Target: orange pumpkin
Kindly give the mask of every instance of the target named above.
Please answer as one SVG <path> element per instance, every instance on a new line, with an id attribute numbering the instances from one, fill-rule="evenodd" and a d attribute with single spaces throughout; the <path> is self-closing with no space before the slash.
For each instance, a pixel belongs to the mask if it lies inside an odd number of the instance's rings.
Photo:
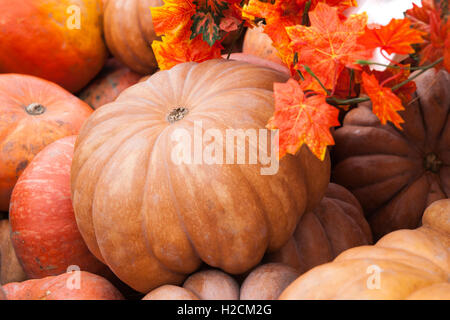
<path id="1" fill-rule="evenodd" d="M 1 220 L 0 223 L 0 285 L 12 282 L 18 282 L 23 281 L 27 279 L 27 277 L 23 270 L 23 269 L 18 260 L 11 240 L 11 230 L 10 225 L 8 220 Z"/>
<path id="2" fill-rule="evenodd" d="M 270 263 L 255 268 L 247 277 L 239 289 L 239 285 L 233 277 L 219 270 L 205 270 L 196 273 L 187 278 L 182 287 L 171 285 L 164 285 L 152 291 L 145 296 L 142 300 L 272 300 L 276 299 L 287 286 L 298 277 L 299 273 L 289 266 L 277 263 Z"/>
<path id="3" fill-rule="evenodd" d="M 261 26 L 252 28 L 248 28 L 245 35 L 243 45 L 243 53 L 253 55 L 273 62 L 279 64 L 284 65 L 280 57 L 276 48 L 272 45 L 272 41 L 268 35 L 264 32 L 264 28 L 261 24 Z"/>
<path id="4" fill-rule="evenodd" d="M 28 164 L 39 151 L 52 142 L 66 136 L 77 134 L 84 122 L 93 111 L 88 105 L 57 85 L 52 83 L 32 76 L 9 74 L 0 74 L 0 211 L 8 211 L 11 192 L 18 178 Z"/>
<path id="5" fill-rule="evenodd" d="M 298 278 L 282 294 L 280 299 L 444 299 L 450 299 L 450 199 L 435 201 L 426 209 L 422 220 L 423 226 L 414 230 L 401 230 L 393 232 L 383 237 L 373 246 L 363 246 L 347 250 L 342 253 L 332 262 L 316 267 Z"/>
<path id="6" fill-rule="evenodd" d="M 84 89 L 81 92 L 78 96 L 94 109 L 96 109 L 115 100 L 120 93 L 127 88 L 139 82 L 142 76 L 123 66 L 114 59 L 110 59 L 107 63 L 105 67 L 95 80 Z"/>
<path id="7" fill-rule="evenodd" d="M 8 300 L 122 300 L 123 296 L 110 282 L 100 276 L 83 271 L 76 271 L 71 273 L 66 273 L 56 276 L 50 276 L 45 278 L 29 280 L 18 283 L 10 283 L 2 286 Z"/>
<path id="8" fill-rule="evenodd" d="M 120 279 L 138 291 L 145 292 L 164 284 L 179 284 L 187 275 L 196 271 L 203 262 L 232 274 L 244 273 L 258 264 L 266 251 L 278 250 L 289 238 L 303 213 L 317 205 L 325 192 L 329 179 L 329 157 L 321 162 L 305 147 L 300 150 L 298 156 L 287 156 L 281 160 L 277 174 L 261 175 L 262 164 L 220 164 L 225 159 L 215 159 L 219 164 L 195 164 L 188 161 L 177 164 L 177 149 L 191 147 L 191 142 L 175 142 L 174 134 L 185 133 L 184 137 L 193 137 L 195 124 L 201 122 L 204 130 L 215 129 L 216 134 L 226 136 L 226 129 L 258 130 L 264 128 L 273 111 L 273 82 L 286 81 L 287 76 L 270 69 L 247 63 L 218 59 L 204 62 L 179 64 L 170 70 L 158 72 L 147 80 L 125 90 L 114 102 L 99 109 L 88 120 L 78 138 L 72 168 L 72 198 L 79 229 L 89 248 L 96 256 L 107 264 Z M 258 145 L 246 143 L 242 148 L 247 155 L 257 153 Z M 222 151 L 225 144 L 218 141 L 213 146 Z M 210 144 L 206 140 L 197 145 L 205 149 Z M 263 130 L 260 139 L 270 139 Z"/>
<path id="9" fill-rule="evenodd" d="M 37 154 L 22 174 L 14 188 L 11 199 L 10 212 L 10 218 L 12 230 L 12 240 L 17 255 L 28 277 L 33 278 L 42 278 L 48 276 L 58 275 L 65 272 L 70 265 L 77 265 L 82 270 L 94 273 L 104 272 L 106 267 L 92 255 L 86 246 L 78 230 L 72 206 L 70 188 L 70 172 L 76 136 L 70 136 L 58 140 L 49 145 Z"/>
<path id="10" fill-rule="evenodd" d="M 316 266 L 331 261 L 338 255 L 345 250 L 357 246 L 372 244 L 372 234 L 368 223 L 365 218 L 361 207 L 358 201 L 347 189 L 334 183 L 330 183 L 324 197 L 317 208 L 303 215 L 292 237 L 279 251 L 272 253 L 267 256 L 267 261 L 281 262 L 296 268 L 301 274 Z"/>
<path id="11" fill-rule="evenodd" d="M 437 200 L 450 197 L 450 116 L 450 74 L 442 70 L 437 73 L 432 68 L 416 79 L 417 91 L 413 99 L 400 114 L 406 122 L 402 124 L 403 130 L 399 130 L 391 124 L 381 125 L 379 120 L 372 112 L 370 104 L 362 105 L 348 113 L 344 120 L 344 125 L 336 131 L 334 135 L 336 142 L 334 157 L 336 164 L 333 169 L 333 180 L 350 190 L 360 200 L 376 240 L 392 231 L 406 228 L 411 229 L 419 226 L 423 212 L 428 205 Z"/>
<path id="12" fill-rule="evenodd" d="M 133 71 L 144 75 L 153 73 L 158 67 L 154 54 L 151 47 L 152 42 L 158 38 L 154 31 L 150 7 L 158 7 L 165 3 L 161 0 L 113 0 L 107 1 L 104 16 L 104 25 L 105 37 L 107 45 L 112 54 L 125 65 Z"/>
<path id="13" fill-rule="evenodd" d="M 101 69 L 107 57 L 107 51 L 102 36 L 102 25 L 101 21 L 102 3 L 98 0 L 22 0 L 19 5 L 13 5 L 10 0 L 0 0 L 0 11 L 2 15 L 0 22 L 1 35 L 0 40 L 0 73 L 17 73 L 34 75 L 55 82 L 71 92 L 77 92 L 92 80 Z"/>

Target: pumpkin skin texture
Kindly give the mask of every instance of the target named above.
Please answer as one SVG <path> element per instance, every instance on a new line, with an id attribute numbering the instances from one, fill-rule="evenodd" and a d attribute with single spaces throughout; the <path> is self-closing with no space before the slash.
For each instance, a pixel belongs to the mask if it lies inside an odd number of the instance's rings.
<path id="1" fill-rule="evenodd" d="M 11 192 L 18 178 L 28 164 L 37 153 L 50 143 L 66 136 L 77 134 L 82 124 L 92 112 L 91 108 L 82 101 L 57 85 L 52 83 L 32 76 L 9 74 L 1 74 L 0 79 L 0 210 L 8 212 Z"/>
<path id="2" fill-rule="evenodd" d="M 94 109 L 96 109 L 115 100 L 120 93 L 127 88 L 139 82 L 142 76 L 123 66 L 114 59 L 110 59 L 103 70 L 95 80 L 77 96 L 84 101 Z"/>
<path id="3" fill-rule="evenodd" d="M 342 252 L 353 247 L 364 245 L 372 244 L 372 236 L 370 227 L 365 218 L 361 207 L 358 201 L 346 188 L 330 182 L 324 197 L 315 209 L 303 215 L 292 237 L 279 251 L 271 253 L 267 255 L 267 261 L 280 262 L 288 265 L 303 273 L 318 265 L 326 263 L 331 261 Z"/>
<path id="4" fill-rule="evenodd" d="M 10 211 L 10 218 L 12 230 L 12 240 L 18 257 L 28 277 L 33 278 L 40 278 L 62 274 L 72 265 L 76 265 L 82 270 L 98 274 L 107 268 L 91 254 L 84 242 L 78 230 L 71 201 L 70 180 L 70 172 L 76 136 L 70 136 L 58 140 L 47 146 L 32 160 L 19 179 L 12 193 Z"/>
<path id="5" fill-rule="evenodd" d="M 19 283 L 10 283 L 2 286 L 8 300 L 123 300 L 122 294 L 107 280 L 97 275 L 83 271 L 77 271 L 79 274 L 79 288 L 76 287 L 77 283 L 74 277 L 78 274 L 70 273 L 66 273 L 56 276 L 50 276 L 45 278 L 29 280 Z M 71 283 L 74 287 L 67 286 Z"/>
<path id="6" fill-rule="evenodd" d="M 0 285 L 12 282 L 18 282 L 23 281 L 27 279 L 27 277 L 23 270 L 23 269 L 18 260 L 13 246 L 11 240 L 11 232 L 10 225 L 8 220 L 1 220 L 0 223 Z"/>
<path id="7" fill-rule="evenodd" d="M 289 285 L 300 275 L 298 271 L 291 267 L 280 263 L 268 263 L 258 267 L 251 272 L 242 284 L 240 294 L 240 300 L 276 300 L 287 286 Z"/>
<path id="8" fill-rule="evenodd" d="M 435 202 L 426 209 L 422 220 L 423 226 L 414 230 L 398 230 L 383 237 L 373 246 L 363 246 L 347 250 L 342 253 L 332 262 L 314 268 L 298 278 L 282 294 L 280 299 L 399 299 L 418 298 L 422 299 L 431 298 L 441 299 L 448 298 L 449 294 L 450 252 L 450 199 L 444 199 Z M 368 287 L 368 283 L 377 284 L 374 280 L 375 273 L 368 268 L 381 267 L 378 289 Z"/>
<path id="9" fill-rule="evenodd" d="M 188 275 L 197 270 L 202 262 L 231 274 L 242 274 L 259 263 L 266 250 L 273 251 L 279 249 L 289 238 L 302 214 L 318 204 L 326 189 L 329 177 L 329 156 L 323 162 L 315 158 L 307 148 L 302 148 L 297 157 L 289 156 L 282 159 L 276 175 L 261 175 L 261 165 L 236 164 L 218 165 L 175 164 L 171 159 L 171 154 L 178 143 L 171 139 L 174 130 L 185 129 L 191 136 L 195 121 L 202 121 L 203 131 L 213 127 L 225 135 L 225 128 L 254 129 L 264 128 L 273 111 L 273 82 L 286 81 L 287 77 L 273 70 L 246 63 L 216 59 L 197 64 L 191 63 L 180 64 L 168 71 L 158 72 L 147 80 L 127 89 L 112 103 L 97 110 L 85 125 L 77 140 L 72 170 L 72 196 L 76 218 L 81 233 L 91 252 L 107 264 L 120 279 L 138 291 L 145 292 L 164 284 L 179 284 Z M 167 117 L 180 110 L 180 105 L 189 110 L 185 117 L 172 123 L 168 122 Z"/>
<path id="10" fill-rule="evenodd" d="M 423 210 L 433 202 L 450 196 L 450 93 L 450 75 L 443 70 L 436 74 L 434 69 L 428 71 L 415 80 L 417 87 L 416 97 L 400 114 L 405 121 L 402 131 L 395 129 L 392 124 L 381 125 L 377 117 L 373 115 L 368 105 L 363 105 L 351 111 L 345 118 L 343 127 L 337 130 L 334 135 L 336 142 L 333 173 L 333 180 L 349 189 L 360 201 L 376 239 L 392 231 L 405 228 L 410 229 L 419 227 Z"/>
<path id="11" fill-rule="evenodd" d="M 0 300 L 7 300 L 6 297 L 6 296 L 1 286 L 0 287 Z"/>
<path id="12" fill-rule="evenodd" d="M 204 270 L 196 273 L 187 278 L 183 285 L 183 288 L 192 291 L 200 300 L 239 300 L 239 285 L 233 277 L 219 270 Z"/>
<path id="13" fill-rule="evenodd" d="M 154 30 L 150 7 L 159 7 L 165 3 L 161 0 L 112 0 L 107 2 L 104 14 L 104 28 L 106 43 L 113 56 L 133 71 L 143 75 L 150 74 L 154 72 L 157 68 L 157 62 L 151 47 L 151 43 L 158 38 Z"/>
<path id="14" fill-rule="evenodd" d="M 258 26 L 260 27 L 248 28 L 245 35 L 243 45 L 243 53 L 253 55 L 273 62 L 278 64 L 283 65 L 281 58 L 279 57 L 277 49 L 272 45 L 272 41 L 268 35 L 262 30 L 264 30 L 263 26 Z"/>
<path id="15" fill-rule="evenodd" d="M 0 0 L 0 10 L 2 17 L 0 24 L 0 73 L 16 73 L 33 75 L 56 83 L 72 92 L 77 92 L 89 83 L 101 69 L 106 60 L 107 50 L 102 37 L 102 24 L 101 20 L 102 8 L 101 0 L 22 0 L 19 5 L 12 5 L 11 0 Z M 68 24 L 74 22 L 73 13 L 67 13 L 68 8 L 73 5 L 80 7 L 80 29 L 69 28 Z"/>
<path id="16" fill-rule="evenodd" d="M 184 299 L 191 300 L 275 300 L 287 286 L 297 278 L 299 274 L 296 270 L 288 266 L 278 263 L 268 263 L 270 264 L 261 265 L 251 271 L 240 287 L 234 278 L 222 271 L 213 269 L 200 271 L 187 278 L 182 287 L 171 285 L 164 285 L 152 291 L 145 296 L 142 300 L 180 300 Z"/>
<path id="17" fill-rule="evenodd" d="M 251 63 L 265 67 L 271 68 L 287 75 L 288 77 L 290 74 L 290 72 L 288 68 L 281 64 L 276 63 L 272 61 L 265 59 L 259 57 L 251 54 L 243 53 L 232 53 L 229 59 L 233 60 L 246 62 Z M 228 55 L 223 55 L 222 57 L 226 59 Z"/>

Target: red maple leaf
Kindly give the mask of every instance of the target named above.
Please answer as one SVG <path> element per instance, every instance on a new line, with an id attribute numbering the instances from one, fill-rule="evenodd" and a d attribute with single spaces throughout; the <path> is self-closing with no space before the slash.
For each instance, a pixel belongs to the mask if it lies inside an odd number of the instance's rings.
<path id="1" fill-rule="evenodd" d="M 152 20 L 156 34 L 159 36 L 164 34 L 168 35 L 169 34 L 183 38 L 188 37 L 192 23 L 191 17 L 196 13 L 196 7 L 192 0 L 164 0 L 164 6 L 158 7 L 151 7 Z"/>
<path id="2" fill-rule="evenodd" d="M 153 41 L 152 47 L 159 66 L 161 70 L 169 69 L 180 63 L 189 62 L 202 62 L 207 60 L 221 57 L 221 51 L 222 47 L 218 42 L 211 46 L 201 39 L 201 34 L 194 39 L 180 39 L 174 36 L 163 36 L 161 41 Z"/>
<path id="3" fill-rule="evenodd" d="M 298 53 L 299 61 L 296 67 L 304 73 L 306 72 L 302 65 L 308 66 L 320 80 L 327 89 L 334 89 L 338 78 L 345 67 L 351 68 L 359 70 L 361 68 L 355 61 L 369 59 L 372 55 L 372 51 L 359 44 L 357 40 L 364 32 L 365 27 L 367 23 L 367 16 L 365 13 L 351 16 L 342 22 L 338 15 L 338 10 L 325 4 L 319 3 L 314 11 L 310 12 L 311 27 L 300 25 L 287 28 L 287 33 L 292 41 L 291 45 L 296 53 Z"/>
<path id="4" fill-rule="evenodd" d="M 309 148 L 319 159 L 323 160 L 326 154 L 327 146 L 334 144 L 334 140 L 330 132 L 330 128 L 339 125 L 338 116 L 339 113 L 337 109 L 326 103 L 325 96 L 319 95 L 306 96 L 297 81 L 291 78 L 287 83 L 274 83 L 275 111 L 273 116 L 269 121 L 267 127 L 273 130 L 278 129 L 279 145 L 279 157 L 282 158 L 286 153 L 295 154 L 305 143 Z"/>
<path id="5" fill-rule="evenodd" d="M 372 110 L 375 115 L 380 119 L 381 124 L 385 124 L 390 120 L 397 128 L 402 129 L 400 125 L 404 121 L 398 112 L 404 110 L 401 99 L 393 93 L 391 89 L 381 86 L 375 75 L 370 75 L 364 72 L 362 75 L 362 79 L 364 90 L 372 101 Z"/>
<path id="6" fill-rule="evenodd" d="M 191 29 L 191 34 L 190 39 L 193 39 L 199 35 L 202 35 L 203 40 L 207 42 L 211 47 L 220 37 L 220 29 L 213 16 L 210 12 L 197 11 L 192 18 L 193 22 Z"/>
<path id="7" fill-rule="evenodd" d="M 367 48 L 372 50 L 379 47 L 389 54 L 395 53 L 402 54 L 408 54 L 416 52 L 411 45 L 425 42 L 422 36 L 426 34 L 426 33 L 416 29 L 411 28 L 411 21 L 406 18 L 404 19 L 392 19 L 388 25 L 384 26 L 377 26 L 371 29 L 367 27 L 365 33 L 357 40 Z"/>

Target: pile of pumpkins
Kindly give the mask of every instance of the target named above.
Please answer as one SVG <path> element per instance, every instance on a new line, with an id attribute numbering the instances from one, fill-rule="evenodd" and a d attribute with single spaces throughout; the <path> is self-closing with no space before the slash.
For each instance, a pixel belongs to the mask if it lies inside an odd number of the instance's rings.
<path id="1" fill-rule="evenodd" d="M 190 162 L 174 163 L 171 157 L 177 143 L 170 138 L 179 129 L 194 135 L 196 122 L 222 133 L 229 129 L 263 129 L 273 112 L 273 82 L 285 82 L 290 77 L 261 27 L 246 31 L 241 51 L 228 58 L 180 64 L 167 71 L 159 71 L 150 45 L 155 38 L 149 7 L 163 5 L 163 0 L 82 0 L 22 1 L 20 6 L 11 6 L 9 0 L 0 0 L 0 210 L 3 214 L 0 223 L 0 299 L 125 299 L 231 299 L 450 299 L 450 74 L 431 70 L 415 80 L 418 88 L 413 100 L 401 114 L 405 121 L 402 132 L 390 124 L 381 125 L 368 104 L 362 104 L 345 114 L 343 126 L 334 131 L 336 144 L 321 162 L 304 145 L 296 156 L 289 155 L 281 160 L 276 175 L 260 175 L 261 164 L 211 164 Z M 76 7 L 82 18 L 78 27 L 76 22 Z M 248 143 L 247 154 L 259 148 Z"/>

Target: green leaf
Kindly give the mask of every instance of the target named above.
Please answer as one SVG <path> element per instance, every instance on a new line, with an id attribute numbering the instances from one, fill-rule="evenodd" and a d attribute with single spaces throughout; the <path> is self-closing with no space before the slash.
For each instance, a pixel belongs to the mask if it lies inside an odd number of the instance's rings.
<path id="1" fill-rule="evenodd" d="M 192 18 L 193 22 L 191 29 L 192 33 L 190 39 L 194 39 L 196 37 L 201 34 L 204 41 L 208 43 L 211 46 L 213 46 L 216 40 L 220 39 L 220 29 L 219 24 L 217 24 L 211 12 L 198 11 Z"/>

